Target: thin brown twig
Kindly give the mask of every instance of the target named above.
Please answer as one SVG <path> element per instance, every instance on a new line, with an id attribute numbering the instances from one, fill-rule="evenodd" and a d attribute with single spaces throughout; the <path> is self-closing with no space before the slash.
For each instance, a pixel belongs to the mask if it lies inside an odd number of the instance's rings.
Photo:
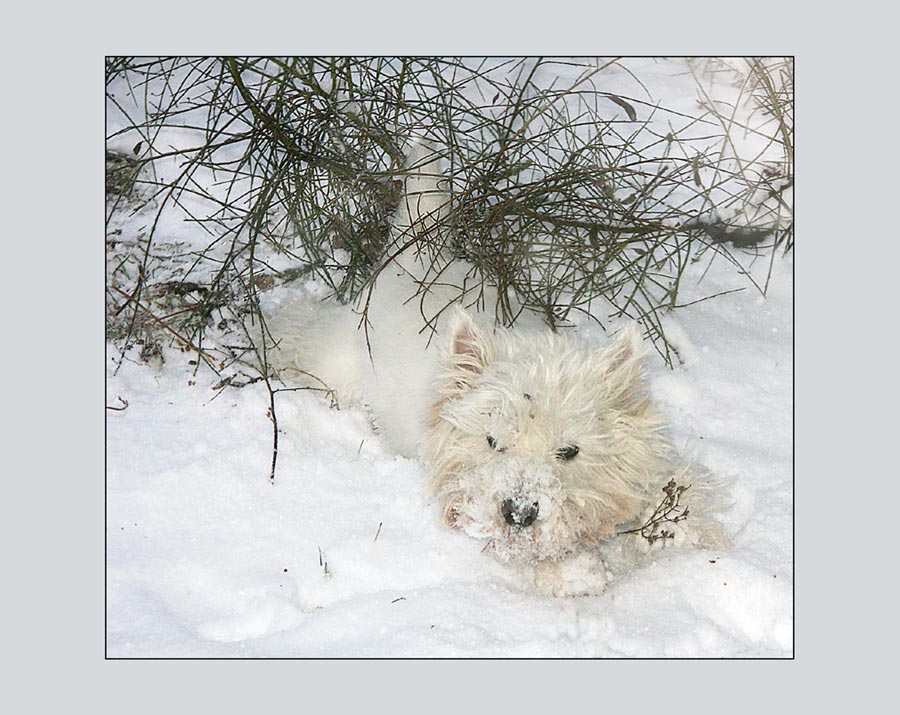
<path id="1" fill-rule="evenodd" d="M 272 422 L 273 426 L 273 447 L 269 481 L 274 484 L 275 480 L 278 454 L 278 425 L 275 407 L 275 393 L 273 390 L 268 376 L 267 375 L 262 378 L 267 388 L 270 402 L 268 410 L 268 415 Z"/>
<path id="2" fill-rule="evenodd" d="M 118 411 L 123 411 L 127 409 L 129 405 L 128 401 L 124 399 L 120 396 L 117 396 L 117 399 L 124 405 L 120 407 L 107 405 L 106 408 L 107 410 Z"/>
<path id="3" fill-rule="evenodd" d="M 674 538 L 674 533 L 665 529 L 659 529 L 662 525 L 668 523 L 675 524 L 687 518 L 689 514 L 689 508 L 680 503 L 681 495 L 691 487 L 689 486 L 679 486 L 673 478 L 661 489 L 665 494 L 664 498 L 656 508 L 648 520 L 641 526 L 633 529 L 617 532 L 617 536 L 634 533 L 638 533 L 650 543 L 660 539 L 669 539 Z"/>

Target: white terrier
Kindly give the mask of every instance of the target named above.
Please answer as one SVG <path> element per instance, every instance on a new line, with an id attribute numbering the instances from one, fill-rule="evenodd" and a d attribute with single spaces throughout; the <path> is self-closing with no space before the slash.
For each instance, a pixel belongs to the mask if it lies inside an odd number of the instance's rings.
<path id="1" fill-rule="evenodd" d="M 523 314 L 514 331 L 494 330 L 492 317 L 480 309 L 496 297 L 469 276 L 471 267 L 459 261 L 421 260 L 416 254 L 417 237 L 441 233 L 447 198 L 437 187 L 437 160 L 425 158 L 422 145 L 410 159 L 412 171 L 392 229 L 392 244 L 399 256 L 378 275 L 372 290 L 360 299 L 357 311 L 335 304 L 290 299 L 269 319 L 269 331 L 280 342 L 272 363 L 287 377 L 304 376 L 300 381 L 333 390 L 339 400 L 367 406 L 384 441 L 403 456 L 423 457 L 429 473 L 429 488 L 445 523 L 487 543 L 483 547 L 499 559 L 532 567 L 537 584 L 555 594 L 587 594 L 602 591 L 611 571 L 628 563 L 634 554 L 668 543 L 722 545 L 722 530 L 701 511 L 709 490 L 704 470 L 690 467 L 677 455 L 664 431 L 664 419 L 648 397 L 642 366 L 643 344 L 636 326 L 625 327 L 607 347 L 597 349 L 539 327 L 537 319 Z"/>

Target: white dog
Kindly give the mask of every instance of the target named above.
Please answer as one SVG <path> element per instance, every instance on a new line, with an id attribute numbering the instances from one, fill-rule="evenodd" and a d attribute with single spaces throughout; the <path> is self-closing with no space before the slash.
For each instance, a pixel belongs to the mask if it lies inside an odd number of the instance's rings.
<path id="1" fill-rule="evenodd" d="M 438 189 L 436 160 L 423 158 L 428 150 L 421 146 L 412 156 L 405 197 L 394 219 L 392 239 L 398 259 L 388 264 L 354 310 L 336 304 L 289 300 L 269 321 L 269 330 L 280 343 L 273 360 L 284 376 L 333 390 L 340 402 L 361 404 L 370 409 L 382 439 L 402 456 L 423 457 L 429 473 L 429 487 L 445 523 L 476 538 L 497 558 L 533 568 L 536 583 L 555 594 L 584 594 L 602 591 L 611 568 L 625 564 L 632 554 L 666 543 L 722 544 L 722 530 L 700 510 L 708 490 L 704 470 L 692 468 L 676 453 L 664 431 L 664 419 L 648 397 L 642 366 L 643 342 L 635 325 L 625 328 L 604 348 L 591 347 L 542 327 L 525 313 L 514 330 L 494 330 L 492 315 L 483 310 L 495 297 L 470 278 L 470 267 L 461 262 L 416 256 L 417 237 L 442 231 L 447 197 Z"/>

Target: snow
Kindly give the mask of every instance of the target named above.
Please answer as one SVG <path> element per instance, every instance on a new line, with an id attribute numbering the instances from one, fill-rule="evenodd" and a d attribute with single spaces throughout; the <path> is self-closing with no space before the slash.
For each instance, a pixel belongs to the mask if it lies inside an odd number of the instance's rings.
<path id="1" fill-rule="evenodd" d="M 213 393 L 209 375 L 195 374 L 187 355 L 172 351 L 162 369 L 127 364 L 114 376 L 115 350 L 109 350 L 108 395 L 128 400 L 127 410 L 109 413 L 107 424 L 107 648 L 111 656 L 789 656 L 792 650 L 791 266 L 781 259 L 764 305 L 747 292 L 685 308 L 674 317 L 692 343 L 677 371 L 653 365 L 652 391 L 673 420 L 675 439 L 729 484 L 734 501 L 723 517 L 735 548 L 717 553 L 670 549 L 596 597 L 559 600 L 537 594 L 523 575 L 480 552 L 480 542 L 442 528 L 424 496 L 422 464 L 385 453 L 362 411 L 332 409 L 316 394 L 288 393 L 277 404 L 282 435 L 276 484 L 267 480 L 272 437 L 266 391 L 255 386 Z M 711 270 L 703 281 L 734 279 Z"/>
<path id="2" fill-rule="evenodd" d="M 724 290 L 745 290 L 684 307 L 665 317 L 665 328 L 684 362 L 671 371 L 654 355 L 650 365 L 652 394 L 671 418 L 676 444 L 714 471 L 731 501 L 721 516 L 734 548 L 713 552 L 666 549 L 595 597 L 556 599 L 537 593 L 527 576 L 481 552 L 482 542 L 443 528 L 424 494 L 425 475 L 421 463 L 389 454 L 359 409 L 333 409 L 316 393 L 292 392 L 278 395 L 279 458 L 275 484 L 267 478 L 273 448 L 268 395 L 262 384 L 220 391 L 211 389 L 219 378 L 189 362 L 197 355 L 167 348 L 165 365 L 140 365 L 134 350 L 117 372 L 118 349 L 107 347 L 107 405 L 128 401 L 127 409 L 107 412 L 106 531 L 107 656 L 288 657 L 790 657 L 793 653 L 793 258 L 777 256 L 765 299 L 724 260 L 689 266 L 679 300 L 684 304 Z M 204 245 L 209 236 L 190 224 L 166 217 L 165 230 L 190 246 Z M 642 75 L 663 103 L 679 100 L 655 89 L 670 86 L 671 72 L 645 62 L 657 75 Z M 599 327 L 584 319 L 579 327 L 585 341 L 605 340 Z M 762 255 L 751 269 L 758 283 L 765 283 L 770 259 Z M 141 227 L 125 224 L 122 235 L 136 235 Z"/>

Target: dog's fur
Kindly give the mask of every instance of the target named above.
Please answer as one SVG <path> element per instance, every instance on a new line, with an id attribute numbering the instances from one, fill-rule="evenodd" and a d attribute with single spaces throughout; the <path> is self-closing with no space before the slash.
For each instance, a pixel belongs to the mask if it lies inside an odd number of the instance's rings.
<path id="1" fill-rule="evenodd" d="M 274 364 L 302 371 L 308 383 L 333 388 L 341 401 L 367 405 L 385 442 L 403 456 L 423 457 L 429 473 L 429 488 L 445 523 L 487 543 L 485 548 L 497 558 L 533 567 L 536 582 L 555 594 L 593 593 L 603 589 L 608 564 L 622 563 L 623 554 L 646 550 L 650 543 L 636 533 L 664 497 L 661 488 L 673 477 L 680 485 L 690 485 L 690 518 L 667 527 L 674 536 L 654 543 L 722 544 L 721 530 L 703 514 L 705 471 L 689 465 L 675 452 L 665 432 L 663 417 L 649 398 L 643 370 L 644 347 L 636 325 L 627 326 L 605 347 L 595 348 L 539 327 L 526 317 L 514 330 L 494 330 L 490 316 L 478 307 L 491 304 L 492 296 L 466 284 L 469 267 L 457 261 L 421 261 L 412 245 L 380 274 L 356 312 L 336 304 L 289 300 L 268 322 L 279 343 Z M 393 245 L 401 248 L 423 232 L 441 232 L 446 198 L 436 183 L 437 162 L 424 159 L 422 145 L 409 161 L 414 167 L 393 225 Z M 360 330 L 362 306 L 368 323 Z"/>

